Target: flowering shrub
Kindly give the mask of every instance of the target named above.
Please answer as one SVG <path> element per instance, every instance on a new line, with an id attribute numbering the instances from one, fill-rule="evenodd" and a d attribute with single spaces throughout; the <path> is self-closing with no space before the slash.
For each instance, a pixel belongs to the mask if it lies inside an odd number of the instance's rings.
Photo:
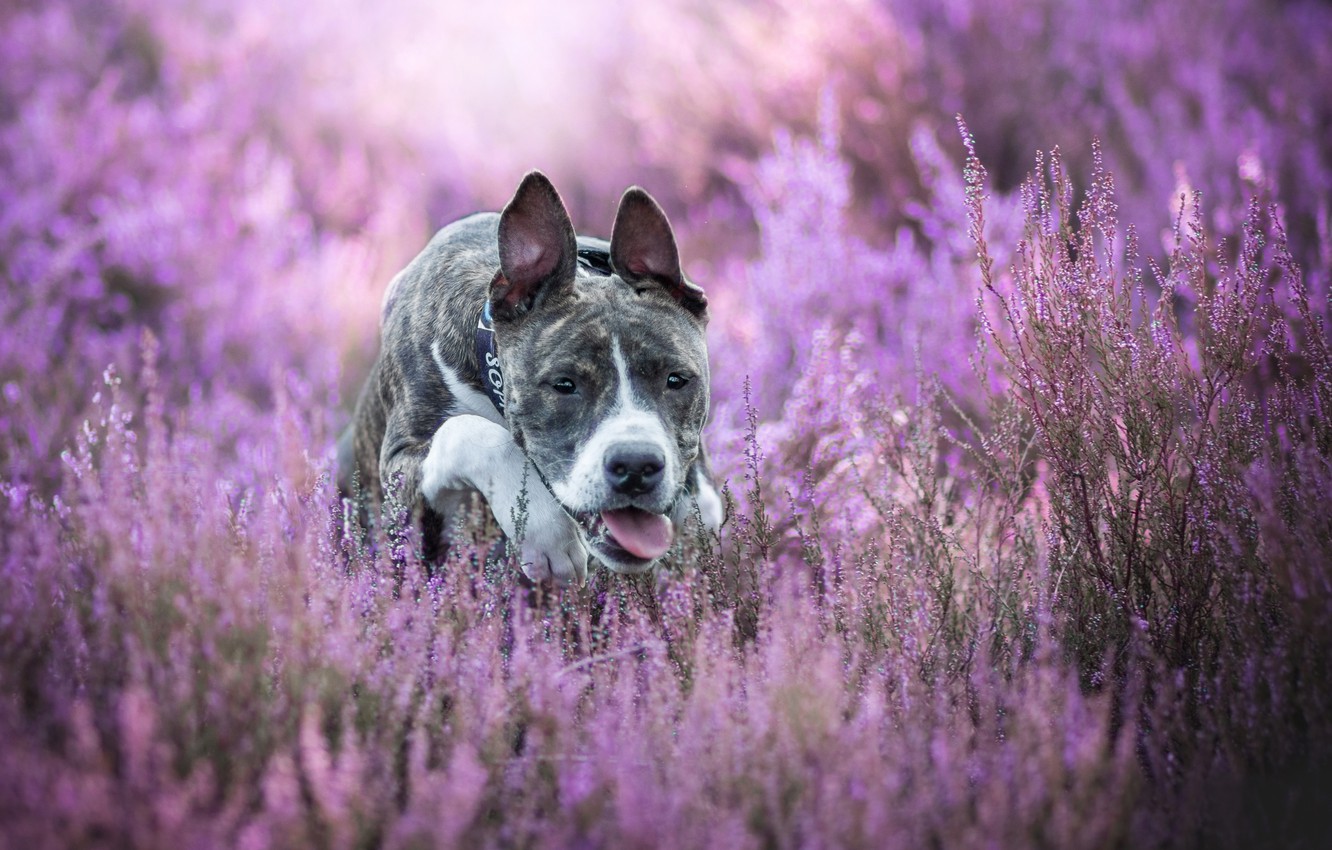
<path id="1" fill-rule="evenodd" d="M 321 19 L 302 4 L 63 0 L 0 10 L 0 636 L 0 837 L 7 846 L 1237 846 L 1315 844 L 1332 750 L 1332 466 L 1327 151 L 1326 8 L 1226 0 L 1222 12 L 1139 10 L 1135 5 L 846 3 L 846 15 L 814 14 L 802 4 L 579 6 L 555 22 L 538 5 L 346 4 Z M 497 550 L 480 504 L 442 560 L 429 564 L 400 505 L 370 534 L 330 485 L 332 442 L 372 350 L 381 287 L 439 222 L 504 198 L 527 157 L 545 157 L 589 232 L 626 182 L 659 180 L 713 309 L 714 452 L 730 514 L 721 534 L 686 533 L 656 575 L 629 579 L 600 571 L 577 592 L 525 587 Z M 614 145 L 549 105 L 557 88 L 615 128 Z M 490 49 L 531 54 L 531 83 L 508 81 Z M 572 66 L 541 43 L 547 30 L 582 46 Z M 960 106 L 976 132 L 944 133 Z M 399 45 L 392 62 L 357 45 Z"/>
<path id="2" fill-rule="evenodd" d="M 1148 251 L 1158 251 L 1157 233 L 1170 232 L 1163 210 L 1190 188 L 1205 192 L 1214 229 L 1237 237 L 1247 195 L 1277 192 L 1298 229 L 1297 257 L 1312 256 L 1325 208 L 1332 166 L 1324 139 L 1332 102 L 1322 80 L 1332 73 L 1332 16 L 1324 4 L 1188 0 L 1149 8 L 1132 0 L 1000 0 L 940 2 L 847 0 L 832 14 L 825 7 L 789 0 L 727 6 L 684 0 L 643 13 L 653 34 L 668 33 L 680 48 L 649 53 L 618 76 L 627 110 L 639 117 L 647 156 L 691 177 L 685 189 L 751 179 L 752 165 L 781 127 L 816 133 L 822 94 L 835 94 L 842 129 L 839 147 L 852 175 L 861 232 L 881 223 L 894 229 L 922 187 L 909 153 L 916 128 L 947 134 L 956 113 L 965 114 L 1002 189 L 1019 185 L 1035 150 L 1059 146 L 1079 173 L 1090 168 L 1089 139 L 1100 137 L 1106 165 L 1120 176 L 1121 217 L 1140 228 Z M 659 122 L 661 114 L 699 116 L 697 122 Z"/>

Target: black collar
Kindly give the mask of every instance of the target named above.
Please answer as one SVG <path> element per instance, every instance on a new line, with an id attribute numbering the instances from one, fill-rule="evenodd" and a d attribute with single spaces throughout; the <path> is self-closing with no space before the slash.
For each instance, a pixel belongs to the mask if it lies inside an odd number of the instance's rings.
<path id="1" fill-rule="evenodd" d="M 498 356 L 490 303 L 487 299 L 479 315 L 475 335 L 475 347 L 480 381 L 486 393 L 501 416 L 505 415 L 505 383 Z"/>

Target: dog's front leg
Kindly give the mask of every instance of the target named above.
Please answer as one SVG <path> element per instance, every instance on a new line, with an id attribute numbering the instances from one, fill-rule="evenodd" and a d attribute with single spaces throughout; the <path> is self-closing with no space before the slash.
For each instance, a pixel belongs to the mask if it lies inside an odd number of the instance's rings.
<path id="1" fill-rule="evenodd" d="M 575 522 L 542 483 L 527 458 L 505 428 L 482 417 L 462 413 L 446 420 L 434 434 L 422 468 L 422 494 L 435 510 L 448 517 L 468 491 L 480 491 L 508 539 L 519 544 L 523 572 L 535 582 L 549 577 L 562 584 L 585 582 L 588 556 Z"/>

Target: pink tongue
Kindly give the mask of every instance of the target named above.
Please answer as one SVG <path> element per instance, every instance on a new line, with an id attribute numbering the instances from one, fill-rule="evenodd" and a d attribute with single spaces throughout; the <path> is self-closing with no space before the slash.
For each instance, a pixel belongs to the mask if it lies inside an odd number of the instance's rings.
<path id="1" fill-rule="evenodd" d="M 604 510 L 600 515 L 611 535 L 625 549 L 639 558 L 654 559 L 665 553 L 671 545 L 673 534 L 672 526 L 666 517 L 635 508 Z"/>

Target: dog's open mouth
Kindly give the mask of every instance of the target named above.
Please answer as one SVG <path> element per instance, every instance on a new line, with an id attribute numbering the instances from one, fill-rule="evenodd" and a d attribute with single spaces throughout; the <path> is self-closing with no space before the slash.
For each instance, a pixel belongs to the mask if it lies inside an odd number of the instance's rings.
<path id="1" fill-rule="evenodd" d="M 604 510 L 598 514 L 585 517 L 583 521 L 590 541 L 615 561 L 632 564 L 646 564 L 660 557 L 668 551 L 673 541 L 673 527 L 668 517 L 634 507 Z"/>

